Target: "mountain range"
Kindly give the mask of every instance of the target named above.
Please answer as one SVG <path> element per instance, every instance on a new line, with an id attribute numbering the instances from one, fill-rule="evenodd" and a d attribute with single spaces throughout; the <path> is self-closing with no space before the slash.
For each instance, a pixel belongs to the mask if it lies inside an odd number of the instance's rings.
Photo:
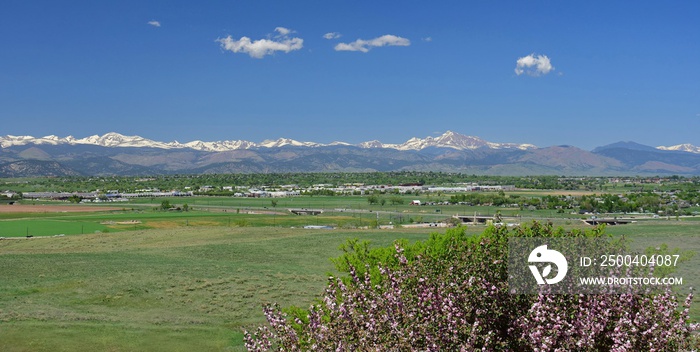
<path id="1" fill-rule="evenodd" d="M 0 147 L 5 148 L 15 146 L 20 146 L 32 144 L 37 145 L 93 145 L 107 147 L 130 147 L 172 149 L 191 149 L 200 151 L 219 152 L 244 149 L 261 148 L 277 148 L 286 146 L 305 147 L 350 146 L 354 145 L 343 142 L 335 142 L 328 144 L 312 142 L 302 142 L 286 138 L 280 138 L 276 140 L 268 140 L 258 143 L 242 140 L 234 140 L 207 142 L 198 140 L 185 143 L 156 141 L 137 136 L 127 136 L 112 132 L 101 136 L 95 135 L 80 139 L 70 136 L 63 138 L 53 135 L 37 138 L 30 136 L 16 136 L 8 135 L 0 138 Z M 450 131 L 438 137 L 412 138 L 401 144 L 386 144 L 376 140 L 364 142 L 353 146 L 364 148 L 387 148 L 401 150 L 420 150 L 431 147 L 450 148 L 461 150 L 486 147 L 494 149 L 519 149 L 524 150 L 538 148 L 531 144 L 497 143 L 488 142 L 478 137 L 467 136 Z"/>
<path id="2" fill-rule="evenodd" d="M 326 144 L 282 138 L 257 143 L 243 140 L 218 141 L 214 142 L 194 141 L 185 143 L 156 141 L 137 136 L 125 136 L 118 133 L 110 133 L 83 138 L 48 136 L 37 138 L 29 136 L 0 136 L 0 177 L 58 176 L 71 175 L 143 175 L 209 173 L 296 172 L 356 172 L 418 170 L 500 175 L 662 175 L 667 174 L 700 175 L 700 148 L 689 144 L 653 147 L 630 142 L 620 142 L 586 151 L 573 146 L 556 146 L 539 148 L 531 144 L 497 143 L 486 141 L 480 138 L 449 131 L 437 137 L 412 138 L 401 144 L 389 144 L 374 140 L 356 144 L 337 142 Z"/>

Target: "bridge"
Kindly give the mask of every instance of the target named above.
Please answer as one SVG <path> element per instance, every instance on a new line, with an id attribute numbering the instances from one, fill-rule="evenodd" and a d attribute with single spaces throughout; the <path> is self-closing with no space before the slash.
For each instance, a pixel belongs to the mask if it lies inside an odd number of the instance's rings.
<path id="1" fill-rule="evenodd" d="M 587 219 L 581 220 L 587 224 L 592 225 L 606 224 L 607 225 L 616 225 L 627 224 L 635 222 L 634 220 L 630 219 L 617 218 L 609 219 L 601 219 L 595 218 L 597 219 Z"/>
<path id="2" fill-rule="evenodd" d="M 470 223 L 474 224 L 479 223 L 485 223 L 490 220 L 490 221 L 494 221 L 494 216 L 468 215 L 454 215 L 453 218 L 456 218 L 461 220 L 461 222 L 466 224 Z"/>

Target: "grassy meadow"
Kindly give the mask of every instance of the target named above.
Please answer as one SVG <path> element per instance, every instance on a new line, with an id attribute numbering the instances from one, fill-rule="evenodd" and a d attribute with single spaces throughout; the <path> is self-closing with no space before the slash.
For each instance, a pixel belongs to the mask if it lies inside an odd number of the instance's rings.
<path id="1" fill-rule="evenodd" d="M 427 238 L 427 230 L 355 231 L 261 228 L 190 227 L 186 228 L 129 231 L 48 238 L 4 240 L 0 244 L 0 351 L 73 351 L 77 350 L 122 351 L 242 351 L 242 328 L 264 322 L 260 305 L 267 302 L 306 307 L 323 292 L 328 274 L 334 270 L 329 258 L 341 254 L 337 247 L 348 238 L 369 239 L 379 245 L 387 245 L 397 238 L 415 240 Z"/>
<path id="2" fill-rule="evenodd" d="M 496 208 L 456 206 L 369 205 L 363 197 L 302 197 L 282 199 L 273 207 L 269 199 L 192 198 L 169 200 L 176 205 L 187 203 L 193 210 L 187 212 L 155 211 L 161 200 L 140 200 L 115 210 L 86 213 L 0 213 L 0 255 L 0 351 L 243 351 L 242 328 L 256 326 L 264 321 L 261 304 L 275 301 L 283 307 L 294 305 L 305 308 L 322 294 L 327 278 L 335 270 L 328 258 L 340 256 L 339 245 L 351 238 L 365 239 L 380 247 L 402 238 L 412 241 L 425 239 L 436 228 L 351 229 L 356 226 L 368 226 L 379 217 L 379 223 L 440 220 L 456 213 L 494 214 Z M 665 243 L 670 246 L 700 252 L 700 223 L 693 218 L 644 220 L 633 224 L 607 227 L 607 233 L 632 238 L 634 247 L 640 249 Z M 535 218 L 548 218 L 564 228 L 588 227 L 569 214 L 499 208 L 505 215 L 522 216 L 523 223 Z M 689 282 L 697 282 L 700 275 L 700 255 L 696 255 L 677 270 Z M 326 211 L 320 216 L 296 216 L 289 213 L 286 208 L 321 208 Z M 335 230 L 302 229 L 303 225 L 335 225 Z M 700 303 L 697 298 L 690 315 L 700 321 Z M 469 233 L 480 233 L 484 225 L 467 227 Z M 685 296 L 689 284 L 679 290 Z"/>

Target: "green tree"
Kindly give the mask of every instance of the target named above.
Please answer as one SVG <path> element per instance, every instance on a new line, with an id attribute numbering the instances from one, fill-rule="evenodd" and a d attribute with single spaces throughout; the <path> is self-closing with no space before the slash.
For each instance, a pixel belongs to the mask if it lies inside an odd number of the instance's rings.
<path id="1" fill-rule="evenodd" d="M 378 197 L 375 195 L 372 195 L 368 196 L 367 200 L 370 205 L 376 204 L 378 201 Z"/>
<path id="2" fill-rule="evenodd" d="M 72 195 L 72 196 L 68 198 L 69 202 L 72 203 L 80 203 L 82 200 L 82 198 L 76 195 Z"/>
<path id="3" fill-rule="evenodd" d="M 403 198 L 399 196 L 391 196 L 389 200 L 392 205 L 403 204 L 404 202 Z"/>
<path id="4" fill-rule="evenodd" d="M 160 205 L 161 210 L 168 210 L 172 208 L 173 207 L 168 200 L 165 200 L 161 202 L 161 207 Z"/>

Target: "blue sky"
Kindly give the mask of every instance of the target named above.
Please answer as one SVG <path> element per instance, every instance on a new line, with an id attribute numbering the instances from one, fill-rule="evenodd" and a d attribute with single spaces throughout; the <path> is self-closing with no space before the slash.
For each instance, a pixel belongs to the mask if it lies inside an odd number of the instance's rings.
<path id="1" fill-rule="evenodd" d="M 281 137 L 320 142 L 340 140 L 353 143 L 376 139 L 397 144 L 413 137 L 424 137 L 450 130 L 496 142 L 531 143 L 540 146 L 567 144 L 587 149 L 623 140 L 655 146 L 700 142 L 700 2 L 696 1 L 405 1 L 110 1 L 58 1 L 4 0 L 0 6 L 0 135 L 72 135 L 79 138 L 113 131 L 162 141 L 221 140 L 245 139 L 257 142 Z"/>

